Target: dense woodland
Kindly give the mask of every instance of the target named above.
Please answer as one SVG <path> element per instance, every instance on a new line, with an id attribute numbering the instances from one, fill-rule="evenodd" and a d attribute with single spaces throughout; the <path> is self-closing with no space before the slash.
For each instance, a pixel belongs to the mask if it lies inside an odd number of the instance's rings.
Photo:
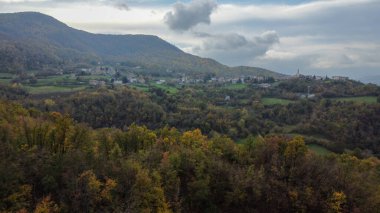
<path id="1" fill-rule="evenodd" d="M 303 81 L 289 80 L 269 89 L 250 86 L 240 89 L 229 89 L 221 85 L 202 85 L 184 86 L 176 93 L 171 94 L 158 88 L 151 88 L 147 93 L 128 87 L 104 87 L 65 94 L 33 95 L 16 86 L 1 86 L 0 92 L 0 212 L 377 212 L 380 208 L 380 104 L 339 101 L 327 97 L 355 95 L 380 95 L 378 86 L 353 82 L 309 81 L 316 98 L 310 99 L 293 98 L 298 90 L 303 90 Z M 265 105 L 260 101 L 266 96 L 274 96 L 294 100 L 288 104 Z M 307 148 L 309 143 L 318 144 L 332 151 L 331 155 L 320 155 Z M 230 96 L 231 100 L 225 101 L 226 95 Z"/>
<path id="2" fill-rule="evenodd" d="M 310 83 L 317 97 L 313 99 L 302 99 L 298 98 L 288 104 L 264 105 L 259 101 L 265 96 L 274 96 L 284 98 L 288 98 L 296 96 L 292 89 L 302 87 L 303 81 L 295 82 L 281 82 L 277 87 L 270 89 L 262 89 L 251 87 L 238 90 L 233 90 L 217 85 L 186 86 L 174 94 L 170 94 L 159 88 L 151 88 L 148 93 L 126 87 L 108 88 L 102 88 L 49 98 L 46 97 L 23 99 L 22 103 L 29 108 L 35 108 L 41 111 L 50 112 L 56 111 L 65 114 L 69 114 L 75 121 L 85 123 L 94 128 L 113 127 L 126 130 L 131 124 L 144 125 L 151 129 L 161 128 L 166 126 L 175 127 L 181 131 L 199 129 L 205 134 L 209 136 L 221 134 L 236 140 L 244 139 L 251 135 L 255 136 L 272 134 L 299 135 L 314 136 L 305 138 L 308 142 L 317 143 L 335 152 L 342 153 L 347 150 L 354 150 L 359 154 L 380 156 L 380 104 L 373 104 L 344 101 L 337 101 L 333 99 L 325 98 L 327 88 L 331 88 L 328 97 L 332 94 L 354 95 L 379 95 L 379 87 L 350 81 L 345 83 L 339 82 L 335 83 L 329 82 L 323 83 L 316 81 Z M 225 95 L 231 96 L 231 100 L 225 101 Z"/>
<path id="3" fill-rule="evenodd" d="M 14 212 L 197 212 L 376 212 L 380 207 L 380 161 L 374 157 L 360 159 L 350 154 L 332 155 L 322 157 L 310 152 L 301 137 L 270 136 L 262 137 L 251 137 L 243 144 L 238 145 L 227 137 L 219 135 L 208 137 L 198 129 L 183 132 L 167 127 L 150 130 L 144 126 L 131 125 L 125 130 L 110 128 L 93 129 L 84 124 L 78 124 L 70 116 L 55 112 L 44 113 L 33 109 L 26 109 L 16 104 L 4 101 L 0 102 L 0 136 L 1 140 L 0 153 L 0 210 Z"/>

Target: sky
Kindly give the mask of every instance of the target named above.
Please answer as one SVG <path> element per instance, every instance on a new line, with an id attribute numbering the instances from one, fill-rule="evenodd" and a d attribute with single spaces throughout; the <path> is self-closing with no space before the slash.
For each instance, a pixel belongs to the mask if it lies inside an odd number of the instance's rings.
<path id="1" fill-rule="evenodd" d="M 215 59 L 224 64 L 232 66 L 243 65 L 261 67 L 287 74 L 295 74 L 298 68 L 302 74 L 325 76 L 343 75 L 366 82 L 380 83 L 380 0 L 222 0 L 181 0 L 177 1 L 167 0 L 0 0 L 0 12 L 38 11 L 54 17 L 72 27 L 95 33 L 116 34 L 149 34 L 156 35 L 180 48 L 184 51 L 199 56 Z"/>

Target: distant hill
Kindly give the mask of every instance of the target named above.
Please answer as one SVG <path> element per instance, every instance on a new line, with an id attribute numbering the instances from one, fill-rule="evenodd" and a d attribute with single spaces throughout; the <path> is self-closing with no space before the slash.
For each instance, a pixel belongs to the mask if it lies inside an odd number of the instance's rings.
<path id="1" fill-rule="evenodd" d="M 255 74 L 276 77 L 281 77 L 284 75 L 260 68 L 250 67 L 237 67 L 233 68 L 223 65 L 212 59 L 201 58 L 181 51 L 180 49 L 156 36 L 146 35 L 116 35 L 94 34 L 72 28 L 57 20 L 49 16 L 40 13 L 32 12 L 23 12 L 21 13 L 14 13 L 0 14 L 0 66 L 2 70 L 10 72 L 20 70 L 38 70 L 45 66 L 56 66 L 77 63 L 95 63 L 99 61 L 121 62 L 127 64 L 138 65 L 148 69 L 160 71 L 170 70 L 187 73 L 214 73 L 218 75 Z"/>

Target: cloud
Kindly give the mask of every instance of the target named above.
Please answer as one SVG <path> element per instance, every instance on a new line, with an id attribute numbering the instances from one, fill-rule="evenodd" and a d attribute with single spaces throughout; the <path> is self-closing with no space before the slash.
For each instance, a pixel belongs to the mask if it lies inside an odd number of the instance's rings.
<path id="1" fill-rule="evenodd" d="M 127 0 L 75 0 L 74 2 L 80 2 L 95 3 L 103 5 L 110 6 L 114 7 L 120 10 L 126 10 L 126 11 L 130 10 L 130 7 L 128 5 Z M 74 1 L 72 0 L 56 0 L 54 1 L 65 2 L 72 2 Z"/>
<path id="2" fill-rule="evenodd" d="M 211 57 L 221 61 L 228 64 L 236 65 L 247 64 L 255 58 L 263 55 L 275 44 L 279 43 L 280 39 L 276 31 L 267 31 L 257 36 L 254 36 L 249 38 L 243 35 L 236 33 L 222 34 L 218 34 L 214 35 L 202 33 L 201 34 L 197 33 L 197 35 L 201 35 L 199 38 L 204 40 L 202 45 L 193 48 L 193 52 L 206 57 Z"/>
<path id="3" fill-rule="evenodd" d="M 296 4 L 295 5 L 279 3 L 257 4 L 254 3 L 250 4 L 241 4 L 237 3 L 223 4 L 219 4 L 218 12 L 215 16 L 215 18 L 222 22 L 227 23 L 256 19 L 256 20 L 287 21 L 291 20 L 302 21 L 302 19 L 308 20 L 312 18 L 324 17 L 320 14 L 333 14 L 337 11 L 341 10 L 345 10 L 349 8 L 357 8 L 363 5 L 378 4 L 379 0 L 313 0 L 313 1 Z"/>
<path id="4" fill-rule="evenodd" d="M 117 9 L 122 10 L 128 10 L 126 11 L 130 10 L 130 9 L 126 2 L 122 1 L 118 1 L 114 3 L 114 5 Z"/>
<path id="5" fill-rule="evenodd" d="M 47 7 L 58 4 L 78 4 L 85 3 L 91 5 L 102 5 L 114 7 L 120 10 L 128 10 L 130 9 L 127 3 L 127 0 L 0 0 L 0 3 L 17 4 L 27 4 L 31 5 L 34 4 L 38 5 L 42 7 L 45 6 Z"/>
<path id="6" fill-rule="evenodd" d="M 326 44 L 319 42 L 321 38 L 317 36 L 314 38 L 309 36 L 307 37 L 301 37 L 293 38 L 281 37 L 281 44 L 268 51 L 262 56 L 256 58 L 252 61 L 251 65 L 268 68 L 269 69 L 288 74 L 295 74 L 298 67 L 304 75 L 305 74 L 325 76 L 340 75 L 348 76 L 354 78 L 359 79 L 360 76 L 375 76 L 375 74 L 379 73 L 380 62 L 377 57 L 380 53 L 380 44 L 377 44 L 370 41 L 364 42 L 351 42 L 343 41 Z"/>
<path id="7" fill-rule="evenodd" d="M 194 0 L 188 4 L 179 2 L 173 5 L 173 11 L 167 12 L 164 17 L 164 22 L 168 25 L 170 29 L 174 30 L 185 31 L 201 23 L 208 24 L 212 23 L 210 17 L 212 12 L 217 8 L 217 4 L 215 0 Z"/>

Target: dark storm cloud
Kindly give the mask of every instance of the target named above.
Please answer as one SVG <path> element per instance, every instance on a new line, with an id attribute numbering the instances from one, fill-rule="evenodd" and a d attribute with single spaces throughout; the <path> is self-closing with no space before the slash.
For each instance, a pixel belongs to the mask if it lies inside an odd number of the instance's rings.
<path id="1" fill-rule="evenodd" d="M 208 24 L 212 23 L 210 17 L 213 11 L 217 8 L 217 4 L 215 0 L 194 0 L 187 4 L 179 2 L 173 5 L 173 11 L 168 12 L 164 17 L 165 23 L 173 30 L 185 31 L 201 23 Z"/>

